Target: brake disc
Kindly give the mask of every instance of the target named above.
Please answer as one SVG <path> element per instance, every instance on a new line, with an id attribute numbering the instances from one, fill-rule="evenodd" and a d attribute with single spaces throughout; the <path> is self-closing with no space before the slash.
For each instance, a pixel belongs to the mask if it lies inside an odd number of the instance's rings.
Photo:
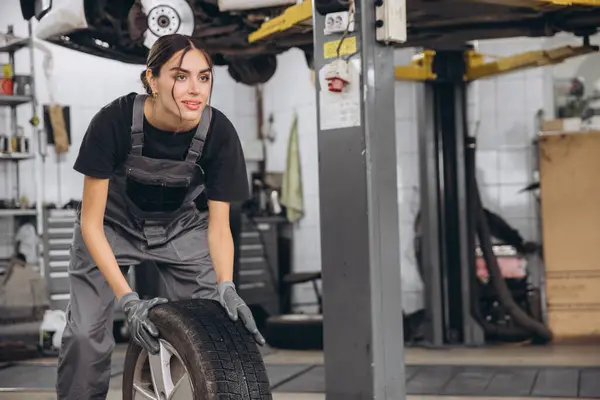
<path id="1" fill-rule="evenodd" d="M 143 12 L 146 16 L 148 29 L 144 32 L 144 46 L 151 48 L 155 41 L 160 37 L 169 34 L 177 33 L 187 35 L 191 35 L 194 30 L 194 15 L 191 7 L 186 0 L 140 0 Z"/>

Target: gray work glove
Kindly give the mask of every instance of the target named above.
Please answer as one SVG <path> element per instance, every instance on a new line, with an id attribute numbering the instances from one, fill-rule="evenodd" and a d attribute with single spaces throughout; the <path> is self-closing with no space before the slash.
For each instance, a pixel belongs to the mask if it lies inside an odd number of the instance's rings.
<path id="1" fill-rule="evenodd" d="M 265 340 L 259 331 L 250 309 L 237 293 L 233 282 L 229 281 L 218 283 L 217 289 L 218 291 L 220 304 L 225 308 L 231 320 L 237 321 L 238 317 L 240 318 L 249 332 L 253 334 L 255 341 L 261 346 L 265 344 Z"/>
<path id="2" fill-rule="evenodd" d="M 162 298 L 154 298 L 150 300 L 140 300 L 139 295 L 135 292 L 129 292 L 122 296 L 119 300 L 118 304 L 120 308 L 125 314 L 128 325 L 128 329 L 134 342 L 135 342 L 151 354 L 157 354 L 160 349 L 158 339 L 159 333 L 156 327 L 147 316 L 149 311 L 153 306 L 165 303 L 169 300 Z"/>

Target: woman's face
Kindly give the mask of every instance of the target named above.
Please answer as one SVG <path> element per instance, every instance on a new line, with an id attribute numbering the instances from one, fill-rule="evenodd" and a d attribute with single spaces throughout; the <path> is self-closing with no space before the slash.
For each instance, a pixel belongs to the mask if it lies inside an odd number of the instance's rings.
<path id="1" fill-rule="evenodd" d="M 185 127 L 197 124 L 208 101 L 210 94 L 212 77 L 210 67 L 202 52 L 196 49 L 190 49 L 183 58 L 180 65 L 182 50 L 177 53 L 166 63 L 162 67 L 158 78 L 152 80 L 154 91 L 158 93 L 156 101 L 160 111 L 159 118 L 170 125 Z"/>

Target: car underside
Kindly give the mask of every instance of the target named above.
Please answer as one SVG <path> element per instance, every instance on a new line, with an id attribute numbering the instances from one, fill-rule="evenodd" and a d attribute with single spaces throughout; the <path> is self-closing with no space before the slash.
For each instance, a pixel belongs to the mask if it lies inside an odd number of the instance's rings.
<path id="1" fill-rule="evenodd" d="M 181 18 L 176 28 L 183 26 L 185 17 L 176 14 L 183 8 L 191 13 L 187 18 L 194 21 L 187 24 L 190 32 L 212 56 L 216 65 L 228 65 L 230 74 L 238 81 L 249 85 L 268 81 L 275 72 L 277 55 L 291 48 L 298 48 L 304 51 L 308 63 L 312 59 L 313 35 L 310 23 L 287 30 L 275 37 L 250 43 L 247 36 L 260 28 L 261 24 L 281 14 L 294 1 L 248 1 L 244 7 L 223 9 L 224 0 L 76 0 L 82 2 L 86 26 L 66 33 L 42 37 L 48 41 L 83 52 L 124 62 L 144 64 L 148 50 L 145 38 L 149 32 L 169 32 L 170 19 Z M 460 45 L 473 40 L 526 36 L 532 37 L 551 36 L 561 31 L 570 32 L 579 36 L 593 35 L 600 24 L 600 7 L 584 5 L 560 5 L 548 0 L 407 0 L 408 41 L 400 46 L 415 46 L 433 48 L 442 48 Z"/>

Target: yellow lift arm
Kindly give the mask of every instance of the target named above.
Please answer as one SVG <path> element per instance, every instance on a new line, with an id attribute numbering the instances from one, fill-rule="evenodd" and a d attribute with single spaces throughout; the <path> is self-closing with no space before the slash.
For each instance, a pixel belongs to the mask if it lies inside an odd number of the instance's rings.
<path id="1" fill-rule="evenodd" d="M 564 46 L 549 50 L 531 51 L 518 54 L 512 56 L 502 57 L 490 62 L 484 62 L 484 55 L 478 53 L 474 51 L 468 51 L 464 53 L 467 58 L 467 71 L 464 77 L 465 81 L 472 81 L 477 79 L 489 77 L 511 72 L 527 68 L 545 66 L 559 63 L 570 58 L 596 52 L 598 51 L 598 46 L 593 46 L 585 45 L 583 46 Z M 395 80 L 413 80 L 417 81 L 432 80 L 436 79 L 432 66 L 435 55 L 435 51 L 427 50 L 416 55 L 411 63 L 407 65 L 395 67 Z"/>
<path id="2" fill-rule="evenodd" d="M 436 79 L 437 75 L 433 73 L 433 69 L 432 66 L 435 55 L 435 51 L 431 50 L 426 50 L 413 56 L 412 62 L 407 65 L 395 67 L 395 80 L 415 80 L 417 81 L 432 80 Z"/>
<path id="3" fill-rule="evenodd" d="M 532 67 L 539 67 L 561 63 L 567 59 L 596 52 L 599 50 L 597 46 L 584 45 L 582 46 L 564 46 L 553 49 L 526 52 L 510 56 L 500 58 L 492 62 L 483 62 L 483 56 L 473 51 L 467 54 L 469 61 L 467 71 L 466 80 L 473 80 Z"/>
<path id="4" fill-rule="evenodd" d="M 282 14 L 263 23 L 260 28 L 253 32 L 248 37 L 248 41 L 251 43 L 268 38 L 269 37 L 276 33 L 285 31 L 293 27 L 308 21 L 309 19 L 312 26 L 312 0 L 304 0 L 303 2 L 287 8 Z"/>

